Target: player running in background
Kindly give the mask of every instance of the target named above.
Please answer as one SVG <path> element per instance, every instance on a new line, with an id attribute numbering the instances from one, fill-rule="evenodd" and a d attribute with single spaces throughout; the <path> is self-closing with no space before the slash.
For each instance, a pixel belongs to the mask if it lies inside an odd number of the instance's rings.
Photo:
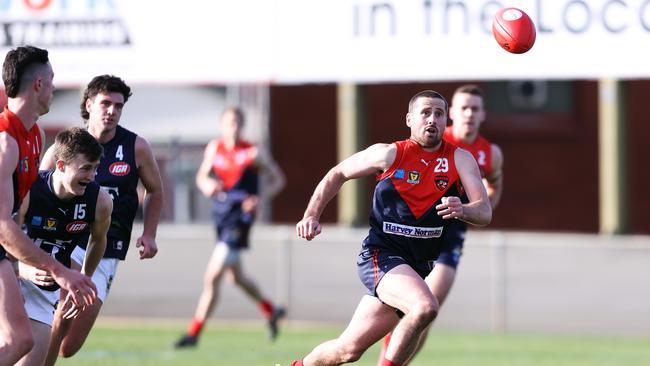
<path id="1" fill-rule="evenodd" d="M 374 193 L 369 234 L 363 242 L 357 261 L 359 276 L 369 292 L 361 300 L 346 330 L 336 339 L 320 344 L 301 360 L 293 362 L 292 366 L 337 365 L 356 361 L 373 344 L 392 330 L 393 334 L 381 364 L 385 366 L 400 366 L 405 364 L 417 345 L 419 338 L 436 316 L 440 304 L 423 280 L 432 270 L 450 225 L 457 220 L 481 226 L 491 222 L 491 208 L 475 159 L 468 152 L 442 140 L 448 113 L 447 102 L 439 93 L 428 90 L 411 97 L 405 123 L 410 129 L 410 139 L 387 144 L 376 144 L 345 159 L 329 171 L 315 189 L 302 219 L 296 226 L 297 234 L 309 241 L 321 232 L 320 217 L 327 203 L 334 197 L 345 181 L 373 174 L 378 175 Z M 466 204 L 461 202 L 461 185 L 469 200 Z"/>
<path id="2" fill-rule="evenodd" d="M 72 293 L 76 305 L 89 305 L 95 300 L 95 288 L 90 279 L 78 272 L 68 269 L 49 255 L 35 246 L 28 236 L 21 230 L 12 217 L 37 177 L 44 134 L 36 123 L 37 119 L 48 112 L 53 96 L 53 70 L 46 50 L 30 46 L 23 46 L 9 51 L 4 59 L 2 75 L 8 100 L 5 109 L 0 115 L 0 365 L 12 365 L 30 351 L 34 343 L 30 328 L 30 323 L 25 311 L 14 269 L 7 256 L 8 254 L 17 259 L 33 266 L 47 270 L 58 284 Z"/>
<path id="3" fill-rule="evenodd" d="M 61 313 L 57 311 L 53 324 L 50 348 L 45 364 L 53 365 L 58 355 L 65 357 L 71 357 L 82 347 L 108 295 L 111 284 L 115 277 L 119 261 L 125 259 L 129 247 L 133 223 L 139 202 L 137 190 L 138 182 L 142 182 L 146 192 L 143 205 L 144 221 L 143 234 L 136 240 L 136 245 L 140 250 L 140 259 L 151 258 L 157 254 L 156 233 L 163 202 L 163 190 L 159 169 L 154 157 L 153 151 L 147 140 L 119 125 L 124 106 L 131 94 L 131 89 L 121 78 L 110 75 L 101 75 L 92 79 L 84 91 L 80 108 L 82 117 L 86 123 L 88 132 L 99 141 L 103 148 L 104 154 L 97 169 L 96 182 L 113 198 L 113 208 L 110 228 L 108 232 L 106 250 L 93 276 L 93 280 L 97 287 L 99 300 L 85 310 L 71 321 L 62 318 Z M 72 256 L 73 264 L 79 266 L 85 256 L 85 244 L 75 248 Z M 43 157 L 43 168 L 54 168 L 55 161 L 51 147 Z"/>
<path id="4" fill-rule="evenodd" d="M 96 169 L 102 154 L 102 147 L 84 128 L 75 127 L 61 132 L 55 138 L 54 153 L 57 167 L 52 171 L 41 171 L 30 192 L 25 198 L 18 213 L 16 220 L 19 225 L 25 224 L 29 236 L 37 246 L 69 268 L 71 253 L 81 239 L 85 241 L 90 234 L 81 274 L 91 277 L 104 253 L 112 209 L 112 198 L 94 182 Z M 84 308 L 75 306 L 68 298 L 60 298 L 60 288 L 49 275 L 40 276 L 34 275 L 33 267 L 27 266 L 23 268 L 30 273 L 21 273 L 20 285 L 35 342 L 31 351 L 16 364 L 24 366 L 42 366 L 48 350 L 53 315 L 58 305 L 67 318 L 75 316 Z"/>
<path id="5" fill-rule="evenodd" d="M 493 210 L 495 209 L 501 197 L 503 189 L 503 155 L 501 149 L 481 136 L 479 132 L 486 115 L 483 92 L 478 86 L 469 84 L 457 88 L 452 98 L 449 114 L 454 124 L 446 128 L 443 139 L 470 152 L 474 157 L 478 164 L 483 183 L 486 189 Z M 453 221 L 447 233 L 443 248 L 432 271 L 425 280 L 430 289 L 439 302 L 441 307 L 452 287 L 462 251 L 468 225 L 461 221 Z M 378 364 L 380 366 L 390 338 L 390 334 L 384 340 Z M 428 333 L 425 331 L 420 339 L 416 352 L 421 348 L 425 341 Z"/>
<path id="6" fill-rule="evenodd" d="M 241 139 L 241 133 L 244 122 L 244 115 L 241 109 L 230 107 L 223 113 L 220 126 L 223 138 L 210 141 L 204 151 L 204 157 L 196 176 L 196 183 L 200 191 L 213 200 L 213 215 L 216 229 L 217 243 L 204 275 L 203 288 L 195 313 L 186 333 L 175 344 L 176 349 L 195 346 L 206 321 L 213 311 L 218 298 L 219 288 L 224 275 L 228 275 L 248 296 L 256 302 L 268 322 L 270 339 L 274 340 L 278 333 L 277 322 L 284 314 L 284 309 L 273 305 L 271 301 L 264 297 L 254 282 L 244 274 L 240 257 L 241 251 L 247 249 L 250 229 L 253 223 L 259 200 L 259 172 L 267 173 L 270 179 L 264 192 L 268 198 L 272 197 L 282 189 L 285 183 L 284 175 L 268 153 L 264 153 L 257 147 Z"/>

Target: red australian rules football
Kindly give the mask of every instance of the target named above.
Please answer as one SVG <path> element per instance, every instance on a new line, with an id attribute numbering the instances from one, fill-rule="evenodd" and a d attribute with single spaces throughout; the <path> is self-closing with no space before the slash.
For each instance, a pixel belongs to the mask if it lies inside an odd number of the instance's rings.
<path id="1" fill-rule="evenodd" d="M 525 53 L 533 47 L 536 39 L 536 32 L 534 23 L 528 15 L 523 11 L 517 8 L 510 7 L 499 10 L 493 19 L 492 28 L 493 35 L 499 45 L 505 50 L 511 53 L 518 54 Z"/>

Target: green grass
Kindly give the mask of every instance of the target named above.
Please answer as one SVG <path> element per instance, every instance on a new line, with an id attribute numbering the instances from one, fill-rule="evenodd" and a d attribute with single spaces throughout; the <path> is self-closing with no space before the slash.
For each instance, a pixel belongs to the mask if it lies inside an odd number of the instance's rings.
<path id="1" fill-rule="evenodd" d="M 308 352 L 320 342 L 336 337 L 343 328 L 329 327 L 291 327 L 284 330 L 275 344 L 267 341 L 265 332 L 261 325 L 211 325 L 206 329 L 198 347 L 190 350 L 174 351 L 171 346 L 185 328 L 180 325 L 141 323 L 112 323 L 104 321 L 97 324 L 82 350 L 73 358 L 59 360 L 58 365 L 66 366 L 81 365 L 156 365 L 273 366 L 277 363 L 286 366 L 292 361 Z M 411 366 L 439 365 L 450 366 L 590 366 L 650 366 L 650 339 L 524 335 L 499 335 L 476 333 L 462 333 L 433 330 L 430 335 L 428 342 Z M 374 346 L 354 365 L 375 366 L 377 357 L 378 346 Z"/>

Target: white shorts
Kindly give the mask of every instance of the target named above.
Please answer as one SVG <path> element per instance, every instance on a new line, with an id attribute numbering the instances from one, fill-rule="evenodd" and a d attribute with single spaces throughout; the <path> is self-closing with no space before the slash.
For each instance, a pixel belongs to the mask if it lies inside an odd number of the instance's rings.
<path id="1" fill-rule="evenodd" d="M 102 258 L 95 271 L 92 277 L 92 280 L 97 289 L 97 298 L 101 300 L 104 304 L 107 297 L 113 280 L 116 275 L 117 268 L 120 260 L 116 258 Z M 83 263 L 86 252 L 83 248 L 77 246 L 73 251 L 71 258 L 80 265 Z"/>
<path id="2" fill-rule="evenodd" d="M 25 309 L 30 319 L 52 326 L 55 311 L 60 297 L 60 289 L 53 291 L 46 291 L 41 289 L 29 280 L 20 278 L 19 280 L 21 290 L 24 300 Z"/>
<path id="3" fill-rule="evenodd" d="M 240 250 L 238 249 L 232 248 L 223 242 L 217 242 L 212 255 L 214 259 L 219 258 L 224 266 L 231 266 L 239 262 L 240 258 Z"/>

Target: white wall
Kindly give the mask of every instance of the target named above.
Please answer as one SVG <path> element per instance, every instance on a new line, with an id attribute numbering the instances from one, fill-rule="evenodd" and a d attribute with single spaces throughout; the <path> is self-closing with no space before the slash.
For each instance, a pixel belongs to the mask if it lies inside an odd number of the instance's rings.
<path id="1" fill-rule="evenodd" d="M 454 329 L 585 334 L 629 335 L 650 335 L 650 237 L 612 237 L 593 235 L 472 231 L 468 237 L 455 286 L 437 321 L 437 327 Z M 264 293 L 288 306 L 290 320 L 324 321 L 343 324 L 348 321 L 357 302 L 365 290 L 357 278 L 355 260 L 362 240 L 368 230 L 326 227 L 321 237 L 309 243 L 296 239 L 290 226 L 259 226 L 253 231 L 252 250 L 244 256 L 245 269 L 258 283 Z M 139 261 L 133 249 L 121 267 L 111 295 L 104 308 L 104 316 L 190 318 L 200 291 L 203 271 L 212 249 L 213 235 L 210 225 L 162 225 L 158 235 L 160 254 L 152 261 Z M 224 284 L 221 298 L 214 317 L 218 319 L 261 319 L 256 306 L 229 284 Z"/>

